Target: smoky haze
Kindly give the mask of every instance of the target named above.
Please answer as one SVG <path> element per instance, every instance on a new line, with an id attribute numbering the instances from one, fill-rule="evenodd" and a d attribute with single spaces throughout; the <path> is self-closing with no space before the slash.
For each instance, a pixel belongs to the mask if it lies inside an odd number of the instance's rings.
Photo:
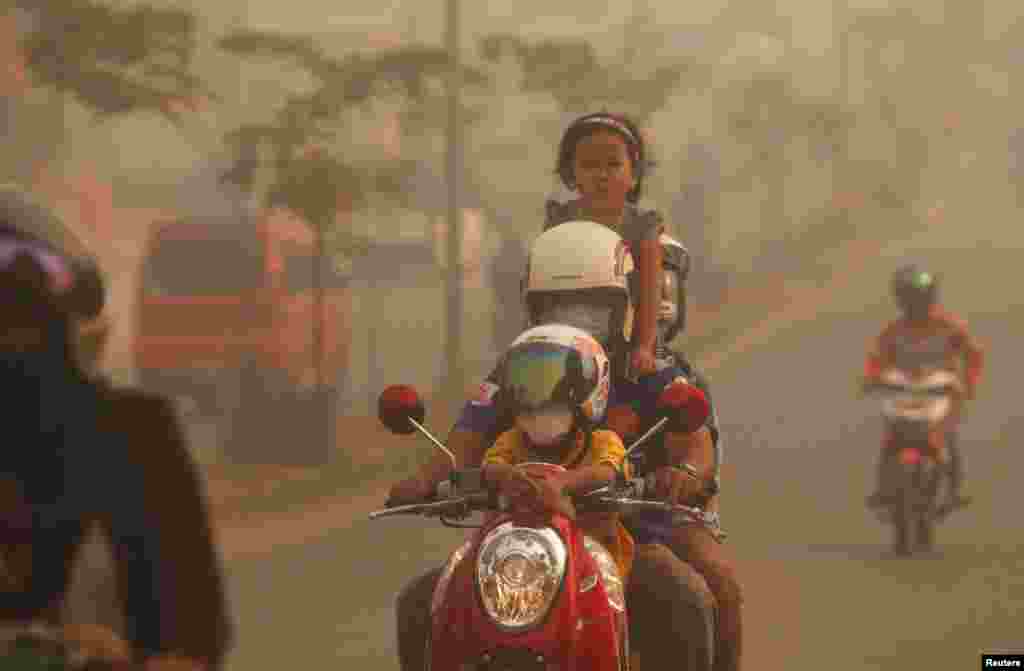
<path id="1" fill-rule="evenodd" d="M 593 103 L 642 114 L 658 164 L 647 185 L 648 201 L 666 212 L 672 232 L 685 241 L 698 259 L 693 291 L 713 293 L 726 278 L 759 267 L 774 270 L 791 264 L 792 239 L 808 236 L 820 241 L 930 222 L 970 219 L 974 202 L 985 201 L 993 214 L 977 223 L 995 227 L 1016 204 L 1016 146 L 1011 83 L 1018 69 L 1014 35 L 1018 11 L 1013 3 L 986 3 L 984 12 L 969 12 L 944 3 L 746 3 L 733 1 L 682 8 L 666 3 L 578 3 L 549 18 L 539 2 L 492 8 L 492 3 L 465 3 L 462 40 L 466 61 L 480 64 L 477 41 L 485 35 L 511 32 L 532 45 L 546 39 L 585 39 L 594 47 L 602 65 L 640 80 L 660 67 L 680 67 L 683 73 L 669 90 L 649 91 L 649 100 L 618 98 L 614 90 Z M 118 184 L 119 201 L 201 214 L 231 213 L 245 196 L 217 187 L 213 178 L 229 161 L 221 136 L 239 124 L 267 121 L 289 94 L 310 90 L 314 80 L 295 65 L 270 59 L 242 59 L 214 48 L 213 39 L 239 26 L 311 37 L 330 54 L 399 47 L 412 43 L 442 44 L 443 13 L 427 3 L 348 3 L 328 10 L 310 2 L 283 9 L 280 3 L 192 3 L 177 3 L 204 18 L 197 62 L 224 100 L 190 116 L 180 131 L 159 118 L 142 116 L 93 124 L 85 111 L 72 102 L 64 106 L 65 141 L 61 151 L 66 173 L 90 169 Z M 545 90 L 521 90 L 522 64 L 509 54 L 488 68 L 494 77 L 490 89 L 465 91 L 468 106 L 479 118 L 465 132 L 467 191 L 482 191 L 488 215 L 485 251 L 494 253 L 498 232 L 526 238 L 536 233 L 543 198 L 558 187 L 550 172 L 557 135 L 574 113 Z M 346 113 L 334 148 L 347 159 L 372 164 L 384 157 L 388 134 L 402 134 L 400 154 L 440 179 L 444 177 L 444 127 L 441 121 L 394 130 L 390 118 L 411 108 L 401 97 L 377 99 Z M 355 219 L 384 221 L 418 214 L 391 212 L 388 201 L 377 196 Z M 842 24 L 850 27 L 846 41 L 835 39 Z M 847 171 L 836 186 L 834 167 Z M 844 46 L 847 76 L 840 76 Z"/>
<path id="2" fill-rule="evenodd" d="M 1017 223 L 1024 186 L 1024 129 L 1019 120 L 1024 8 L 1012 1 L 758 0 L 571 2 L 462 2 L 462 60 L 485 77 L 464 85 L 462 200 L 464 266 L 462 356 L 470 383 L 486 372 L 523 323 L 517 290 L 526 248 L 541 228 L 545 198 L 571 196 L 553 176 L 558 139 L 572 117 L 604 108 L 631 114 L 644 130 L 655 160 L 642 203 L 664 212 L 669 231 L 691 251 L 690 327 L 675 343 L 699 361 L 722 360 L 711 376 L 726 426 L 731 478 L 726 504 L 748 590 L 751 668 L 810 669 L 827 653 L 837 669 L 929 668 L 951 659 L 975 664 L 977 649 L 1021 644 L 1012 622 L 1022 576 L 1016 500 L 996 490 L 1008 469 L 985 448 L 1009 454 L 1017 410 L 992 398 L 1013 395 L 1011 369 L 998 372 L 964 438 L 974 478 L 992 496 L 939 530 L 950 550 L 911 569 L 882 560 L 886 530 L 861 510 L 880 438 L 871 408 L 857 407 L 850 393 L 866 344 L 893 313 L 886 294 L 889 272 L 909 257 L 934 264 L 950 301 L 1005 358 L 1022 326 L 1012 311 L 1024 238 Z M 156 112 L 97 118 L 82 102 L 44 86 L 23 90 L 4 79 L 8 150 L 0 161 L 7 178 L 45 195 L 98 256 L 110 280 L 114 332 L 103 363 L 108 375 L 177 397 L 215 506 L 227 520 L 279 511 L 330 493 L 367 497 L 337 509 L 336 519 L 301 543 L 230 560 L 241 637 L 234 669 L 278 668 L 292 644 L 319 660 L 364 662 L 364 668 L 394 669 L 391 598 L 406 578 L 445 558 L 454 538 L 424 520 L 369 526 L 361 518 L 384 499 L 383 487 L 431 454 L 426 443 L 383 435 L 373 417 L 377 395 L 387 383 L 414 383 L 429 401 L 428 423 L 443 435 L 458 403 L 442 394 L 447 292 L 444 75 L 400 56 L 416 45 L 443 46 L 445 2 L 165 1 L 200 18 L 194 66 L 218 96 L 195 100 L 178 127 Z M 228 52 L 216 40 L 244 29 L 308 39 L 327 58 L 394 53 L 404 72 L 423 73 L 421 95 L 402 88 L 400 76 L 376 80 L 365 97 L 341 108 L 313 149 L 352 168 L 362 199 L 345 192 L 325 226 L 327 291 L 323 383 L 333 391 L 325 414 L 312 404 L 316 370 L 315 236 L 296 212 L 264 207 L 272 176 L 267 155 L 249 187 L 222 182 L 246 152 L 260 159 L 255 143 L 239 148 L 224 138 L 239 127 L 278 123 L 280 110 L 322 84 L 299 59 Z M 186 234 L 158 260 L 151 235 L 174 219 L 202 223 L 207 232 Z M 273 254 L 261 246 L 255 222 L 272 222 L 284 242 Z M 327 455 L 300 446 L 321 444 L 321 424 L 334 426 Z M 763 523 L 766 499 L 795 513 Z M 247 405 L 246 390 L 265 388 L 283 391 Z M 311 617 L 297 625 L 275 619 L 294 610 Z M 174 296 L 191 300 L 189 311 L 167 312 Z M 275 299 L 258 290 L 282 281 Z M 378 565 L 365 561 L 359 548 L 372 548 Z M 268 300 L 280 316 L 270 325 Z"/>

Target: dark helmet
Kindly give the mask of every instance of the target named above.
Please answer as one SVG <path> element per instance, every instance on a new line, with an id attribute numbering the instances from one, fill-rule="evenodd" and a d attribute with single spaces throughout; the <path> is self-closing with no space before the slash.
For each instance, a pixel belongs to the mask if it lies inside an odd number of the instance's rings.
<path id="1" fill-rule="evenodd" d="M 910 264 L 900 268 L 894 273 L 891 283 L 891 289 L 893 297 L 903 312 L 912 316 L 925 314 L 938 301 L 938 277 L 915 264 Z"/>
<path id="2" fill-rule="evenodd" d="M 0 269 L 4 270 L 3 291 L 12 298 L 4 303 L 8 308 L 3 317 L 9 324 L 30 323 L 51 326 L 47 330 L 55 334 L 67 331 L 67 325 L 72 326 L 75 357 L 84 370 L 93 371 L 100 361 L 111 327 L 110 320 L 102 314 L 107 294 L 104 280 L 94 259 L 52 209 L 37 201 L 20 188 L 9 185 L 0 185 Z"/>
<path id="3" fill-rule="evenodd" d="M 102 311 L 106 301 L 106 286 L 99 268 L 85 246 L 72 232 L 52 209 L 40 203 L 23 190 L 13 185 L 0 185 L 0 231 L 5 239 L 11 240 L 16 238 L 47 254 L 61 257 L 71 272 L 71 280 L 68 286 L 61 288 L 61 302 L 75 317 L 87 320 L 96 318 Z M 54 265 L 48 262 L 47 270 Z"/>

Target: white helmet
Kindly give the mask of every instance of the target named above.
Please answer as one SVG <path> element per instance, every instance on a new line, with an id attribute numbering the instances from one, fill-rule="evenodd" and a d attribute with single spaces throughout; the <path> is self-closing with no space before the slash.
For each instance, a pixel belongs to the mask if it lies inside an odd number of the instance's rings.
<path id="1" fill-rule="evenodd" d="M 628 246 L 619 234 L 607 227 L 590 221 L 571 221 L 551 228 L 541 234 L 534 242 L 531 250 L 525 285 L 525 293 L 605 288 L 613 288 L 628 292 L 627 277 L 633 269 L 633 261 L 628 252 Z"/>
<path id="2" fill-rule="evenodd" d="M 628 339 L 632 318 L 630 303 L 629 278 L 635 267 L 627 244 L 619 234 L 607 227 L 597 223 L 577 220 L 554 226 L 544 232 L 533 242 L 523 283 L 523 296 L 531 322 L 537 324 L 541 299 L 546 295 L 556 295 L 568 292 L 583 292 L 613 297 L 615 306 L 613 322 L 622 326 L 615 329 Z"/>
<path id="3" fill-rule="evenodd" d="M 686 314 L 686 282 L 690 268 L 690 258 L 688 250 L 681 242 L 665 234 L 661 234 L 659 240 L 662 250 L 663 274 L 658 315 L 659 328 L 663 330 L 663 340 L 666 344 L 685 328 Z"/>
<path id="4" fill-rule="evenodd" d="M 611 378 L 609 357 L 600 343 L 588 333 L 573 327 L 557 324 L 550 324 L 529 329 L 516 338 L 505 353 L 498 368 L 498 382 L 500 402 L 514 412 L 542 410 L 554 403 L 567 403 L 584 420 L 592 426 L 604 418 L 609 398 Z"/>

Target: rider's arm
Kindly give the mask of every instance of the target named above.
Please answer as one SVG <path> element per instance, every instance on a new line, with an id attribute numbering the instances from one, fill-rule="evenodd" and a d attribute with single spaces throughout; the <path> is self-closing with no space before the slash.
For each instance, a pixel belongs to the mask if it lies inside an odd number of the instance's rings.
<path id="1" fill-rule="evenodd" d="M 485 442 L 483 433 L 456 426 L 448 435 L 446 444 L 455 456 L 459 468 L 470 468 L 480 463 L 484 453 L 484 446 Z M 431 489 L 451 475 L 452 465 L 448 456 L 442 453 L 433 454 L 431 459 L 420 468 L 416 476 Z"/>
<path id="2" fill-rule="evenodd" d="M 665 446 L 667 461 L 667 465 L 677 467 L 687 464 L 695 468 L 697 472 L 697 479 L 702 482 L 710 482 L 716 478 L 716 466 L 715 449 L 711 434 L 706 425 L 691 433 L 671 432 L 666 434 Z"/>
<path id="3" fill-rule="evenodd" d="M 714 481 L 719 485 L 721 468 L 724 461 L 724 453 L 717 410 L 707 379 L 679 350 L 669 350 L 673 354 L 677 367 L 689 381 L 704 393 L 709 405 L 709 415 L 705 425 L 710 435 L 714 451 Z"/>
<path id="4" fill-rule="evenodd" d="M 584 464 L 567 472 L 562 481 L 564 491 L 569 494 L 582 493 L 613 483 L 617 473 L 625 460 L 625 447 L 617 433 L 607 430 L 593 431 L 588 458 Z"/>
<path id="5" fill-rule="evenodd" d="M 890 325 L 884 329 L 882 333 L 873 339 L 870 344 L 865 362 L 863 377 L 864 381 L 868 382 L 876 379 L 887 366 L 887 355 L 889 335 L 893 326 Z"/>
<path id="6" fill-rule="evenodd" d="M 491 435 L 498 422 L 498 414 L 494 401 L 498 388 L 493 382 L 494 372 L 480 386 L 476 395 L 464 405 L 456 422 L 448 436 L 446 444 L 455 456 L 459 468 L 469 468 L 480 464 L 484 457 L 487 436 Z M 434 457 L 420 468 L 417 476 L 428 488 L 432 489 L 449 476 L 452 467 L 447 455 L 438 452 Z"/>
<path id="7" fill-rule="evenodd" d="M 653 353 L 657 343 L 657 316 L 661 293 L 660 288 L 663 251 L 659 239 L 660 234 L 664 229 L 660 215 L 654 211 L 633 211 L 628 213 L 621 233 L 633 248 L 633 255 L 637 268 L 638 285 L 637 289 L 638 299 L 637 303 L 636 326 L 632 339 L 634 349 L 646 349 Z"/>
<path id="8" fill-rule="evenodd" d="M 642 348 L 653 353 L 657 338 L 657 317 L 660 295 L 660 274 L 662 249 L 656 237 L 655 237 L 643 239 L 635 243 L 637 247 L 637 260 L 639 281 L 636 332 L 633 339 L 634 348 Z"/>
<path id="9" fill-rule="evenodd" d="M 967 342 L 966 360 L 967 358 L 966 374 L 967 382 L 972 393 L 980 378 L 983 370 L 984 362 L 984 351 L 978 342 L 971 337 Z"/>
<path id="10" fill-rule="evenodd" d="M 969 394 L 973 397 L 973 392 L 982 373 L 984 364 L 984 351 L 977 339 L 972 336 L 965 321 L 958 319 L 953 319 L 954 328 L 960 345 L 960 349 L 965 361 L 965 376 Z"/>
<path id="11" fill-rule="evenodd" d="M 522 438 L 514 430 L 510 430 L 499 435 L 493 446 L 487 449 L 482 459 L 483 479 L 485 486 L 495 490 L 501 489 L 502 485 L 514 479 L 519 479 L 520 474 L 515 467 L 524 458 Z"/>

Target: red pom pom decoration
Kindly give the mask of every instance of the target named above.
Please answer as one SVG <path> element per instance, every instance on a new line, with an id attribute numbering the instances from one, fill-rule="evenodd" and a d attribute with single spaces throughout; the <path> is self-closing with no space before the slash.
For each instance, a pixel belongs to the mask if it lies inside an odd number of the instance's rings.
<path id="1" fill-rule="evenodd" d="M 378 419 L 393 433 L 404 435 L 412 433 L 417 429 L 409 420 L 411 418 L 422 424 L 425 417 L 425 406 L 416 389 L 408 385 L 393 385 L 386 388 L 381 394 L 378 400 Z"/>
<path id="2" fill-rule="evenodd" d="M 669 417 L 668 428 L 672 431 L 688 433 L 698 430 L 705 424 L 710 414 L 710 406 L 706 396 L 699 388 L 684 382 L 674 382 L 666 387 L 659 396 L 658 405 L 660 415 Z"/>

